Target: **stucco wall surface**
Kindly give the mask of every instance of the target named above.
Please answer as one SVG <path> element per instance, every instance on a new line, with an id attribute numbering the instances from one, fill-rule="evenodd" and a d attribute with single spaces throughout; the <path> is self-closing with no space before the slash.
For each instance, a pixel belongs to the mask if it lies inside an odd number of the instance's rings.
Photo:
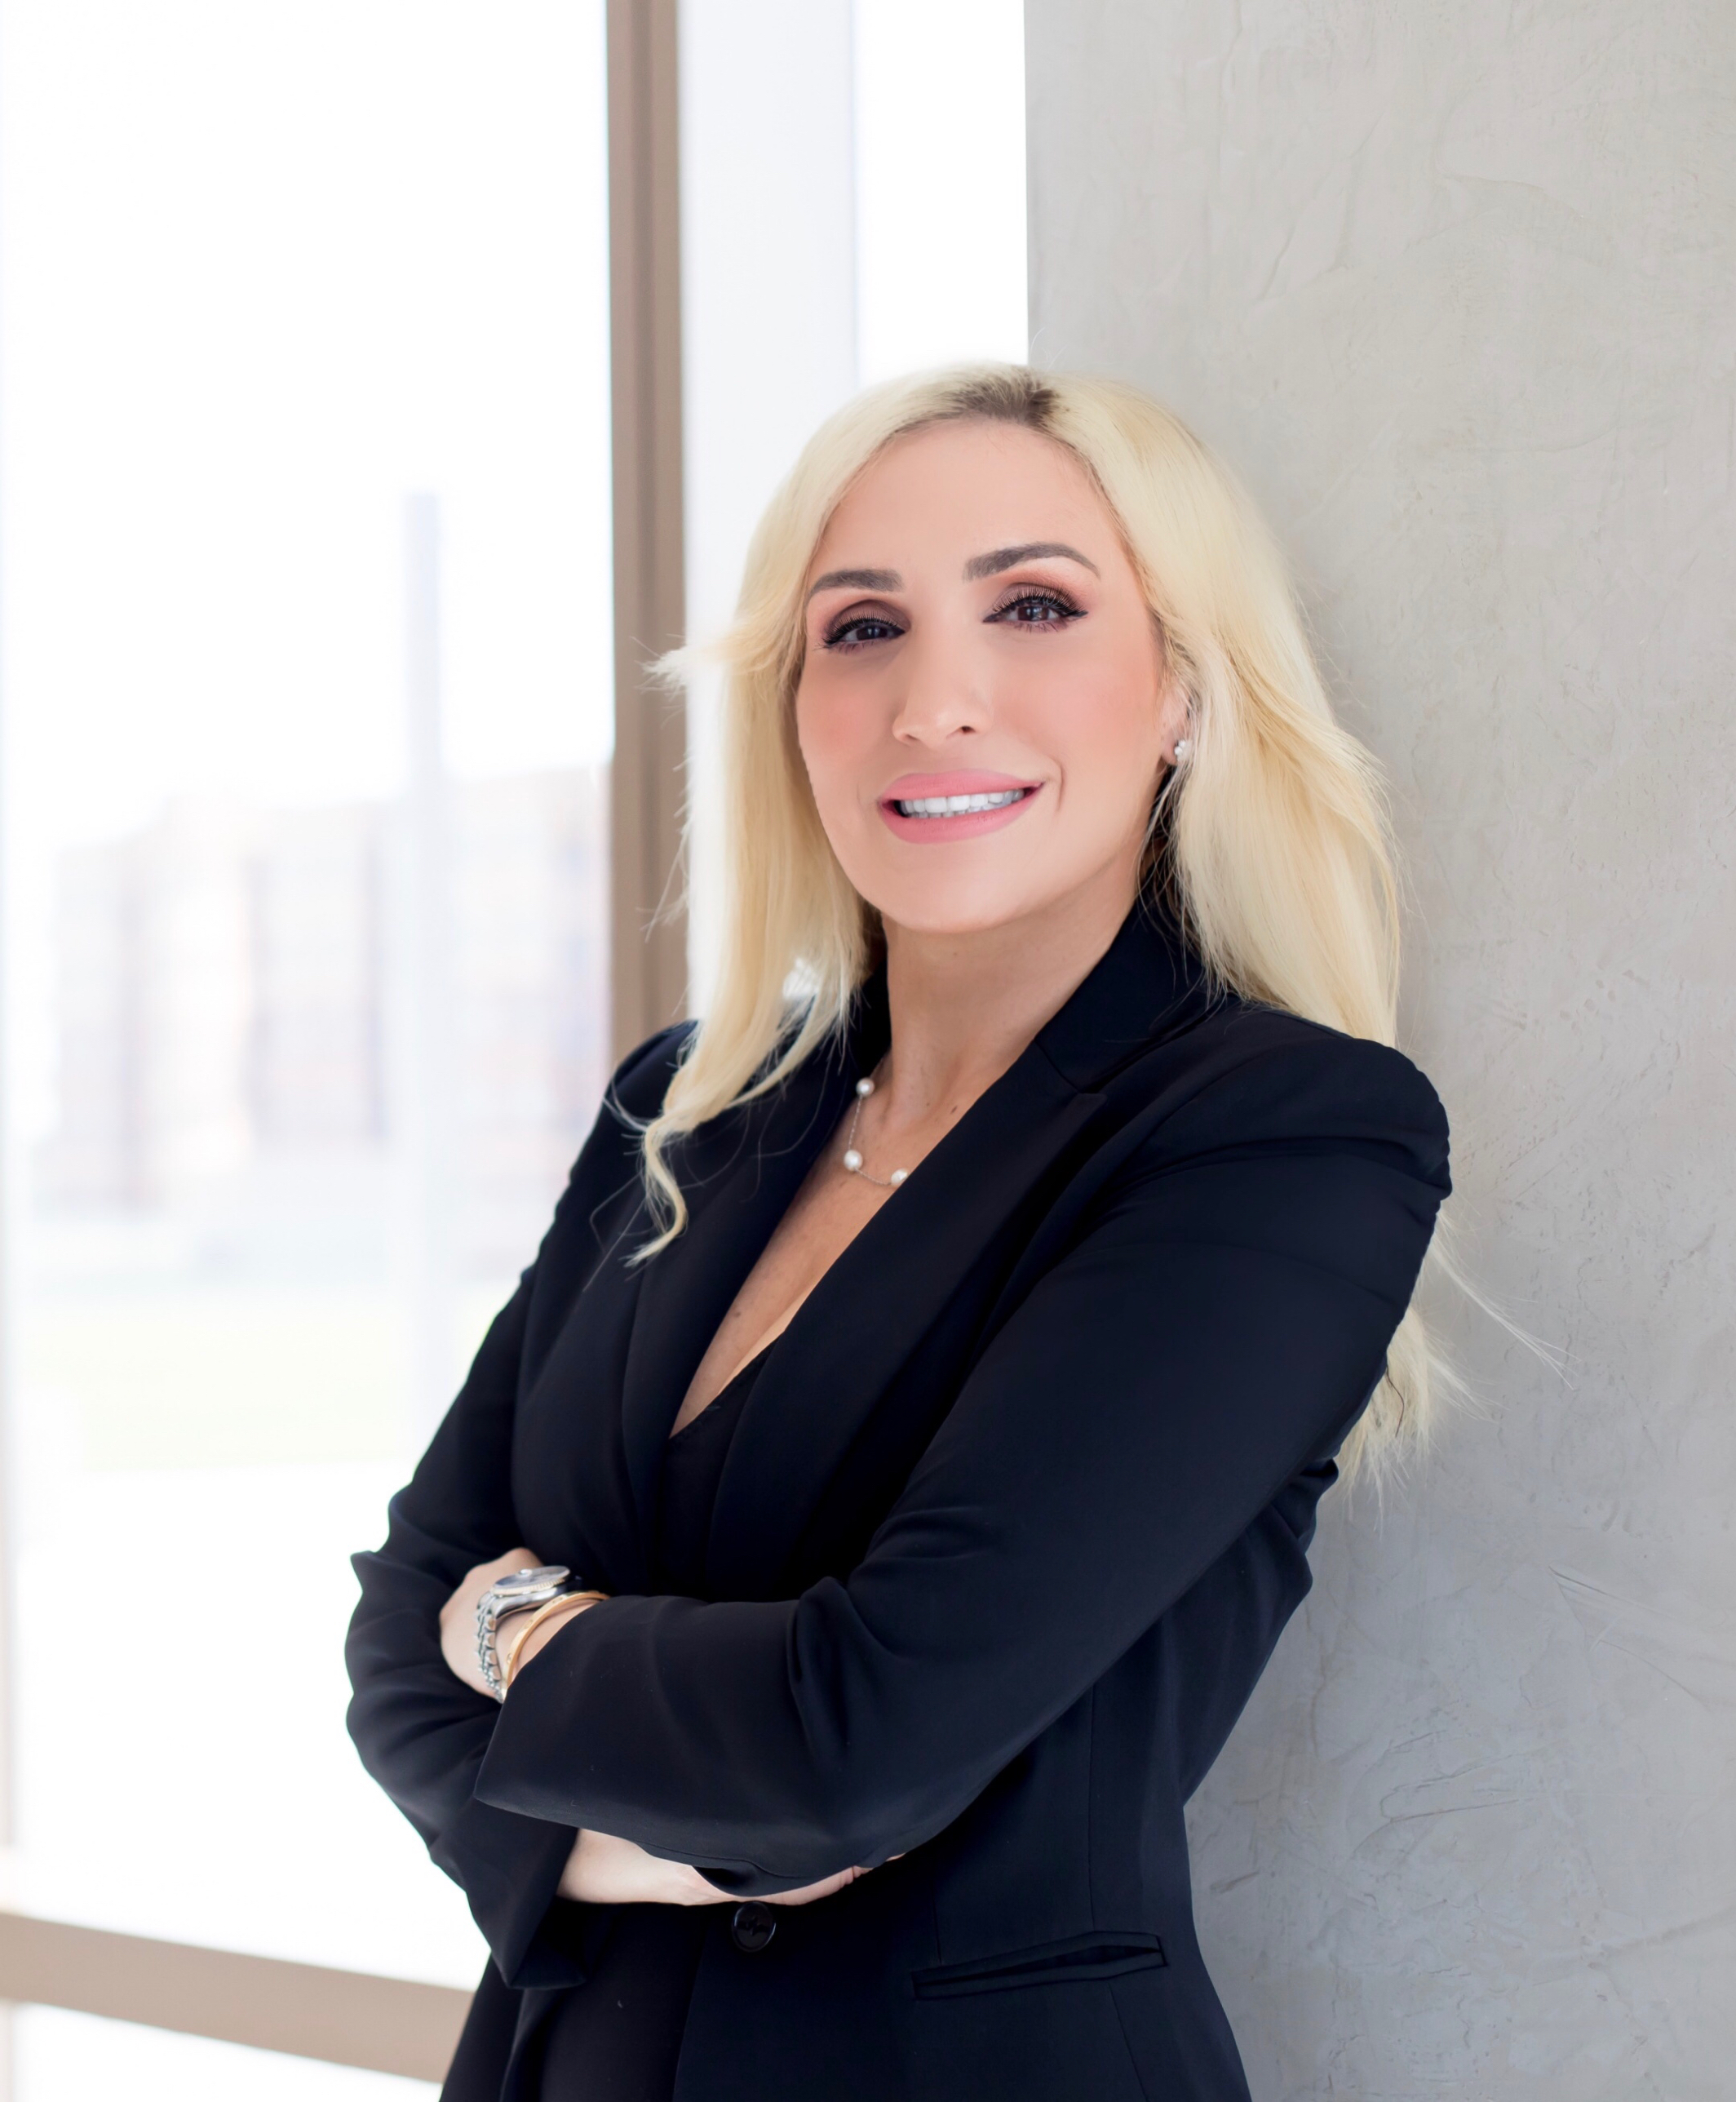
<path id="1" fill-rule="evenodd" d="M 1309 1601 L 1193 1812 L 1200 1926 L 1261 2102 L 1329 2096 L 1579 2102 L 1736 2095 L 1736 1468 L 1731 1228 L 1736 1182 L 1736 8 L 1727 0 L 1027 0 L 1034 355 L 1135 379 L 1175 406 L 1240 469 L 1291 548 L 1346 713 L 1389 767 L 1415 892 L 1406 1040 L 1454 1113 L 1464 1255 L 1518 1319 L 1567 1354 L 1560 1377 L 1462 1310 L 1446 1326 L 1485 1399 L 1384 1510 L 1329 1502 Z"/>

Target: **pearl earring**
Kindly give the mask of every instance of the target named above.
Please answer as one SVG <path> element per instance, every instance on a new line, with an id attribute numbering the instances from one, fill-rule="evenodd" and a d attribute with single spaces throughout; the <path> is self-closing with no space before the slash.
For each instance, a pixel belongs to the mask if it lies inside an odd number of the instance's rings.
<path id="1" fill-rule="evenodd" d="M 1173 764 L 1178 768 L 1185 763 L 1191 754 L 1193 745 L 1191 738 L 1183 738 L 1177 740 L 1175 747 Z"/>

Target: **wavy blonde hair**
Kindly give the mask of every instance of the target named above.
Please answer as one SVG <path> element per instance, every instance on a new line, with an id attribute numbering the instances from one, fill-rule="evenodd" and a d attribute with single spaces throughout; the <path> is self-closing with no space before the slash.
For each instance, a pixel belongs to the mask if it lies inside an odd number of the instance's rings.
<path id="1" fill-rule="evenodd" d="M 720 965 L 713 1007 L 690 1037 L 659 1112 L 640 1126 L 647 1197 L 660 1230 L 635 1256 L 646 1260 L 684 1230 L 688 1207 L 666 1156 L 672 1142 L 731 1107 L 765 1094 L 844 1028 L 851 1001 L 878 956 L 879 916 L 847 880 L 822 828 L 796 741 L 794 700 L 804 662 L 804 596 L 808 572 L 830 515 L 859 474 L 893 438 L 936 423 L 976 418 L 1021 425 L 1069 449 L 1113 512 L 1191 711 L 1192 753 L 1155 799 L 1141 879 L 1167 895 L 1213 981 L 1238 993 L 1362 1038 L 1394 1041 L 1399 966 L 1399 915 L 1393 847 L 1380 778 L 1371 755 L 1335 720 L 1280 553 L 1239 484 L 1177 419 L 1137 391 L 1098 379 L 983 363 L 907 378 L 865 392 L 820 428 L 770 503 L 751 544 L 736 619 L 715 645 L 665 659 L 665 676 L 682 682 L 704 661 L 722 666 L 726 894 Z M 1440 1369 L 1414 1306 L 1393 1338 L 1386 1377 L 1342 1454 L 1345 1471 L 1390 1460 L 1425 1435 Z"/>

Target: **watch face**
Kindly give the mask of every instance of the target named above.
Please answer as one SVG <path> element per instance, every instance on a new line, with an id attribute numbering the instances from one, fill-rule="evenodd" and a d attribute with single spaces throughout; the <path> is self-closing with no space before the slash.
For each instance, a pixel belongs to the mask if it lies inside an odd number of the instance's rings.
<path id="1" fill-rule="evenodd" d="M 510 1594 L 516 1592 L 541 1589 L 565 1582 L 570 1572 L 564 1566 L 548 1565 L 513 1572 L 498 1579 L 493 1587 L 498 1593 Z"/>

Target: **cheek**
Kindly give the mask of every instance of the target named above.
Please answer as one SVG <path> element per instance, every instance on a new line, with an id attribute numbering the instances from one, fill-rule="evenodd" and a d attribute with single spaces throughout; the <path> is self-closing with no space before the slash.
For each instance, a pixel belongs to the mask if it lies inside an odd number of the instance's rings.
<path id="1" fill-rule="evenodd" d="M 818 804 L 822 809 L 849 795 L 854 769 L 863 755 L 873 747 L 878 732 L 877 717 L 838 682 L 828 681 L 822 676 L 805 675 L 795 696 L 795 713 L 797 742 Z"/>
<path id="2" fill-rule="evenodd" d="M 1154 666 L 1128 650 L 1106 649 L 1069 653 L 1069 661 L 1034 664 L 1019 685 L 1018 710 L 1025 734 L 1033 744 L 1048 751 L 1062 771 L 1070 801 L 1089 800 L 1100 819 L 1110 805 L 1144 806 L 1160 762 L 1161 712 Z"/>

